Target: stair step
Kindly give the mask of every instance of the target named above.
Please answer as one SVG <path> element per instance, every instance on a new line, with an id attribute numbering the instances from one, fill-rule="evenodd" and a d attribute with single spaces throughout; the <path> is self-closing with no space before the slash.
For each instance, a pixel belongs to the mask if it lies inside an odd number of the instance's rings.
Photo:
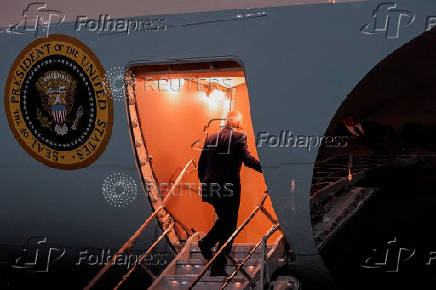
<path id="1" fill-rule="evenodd" d="M 206 264 L 206 260 L 202 259 L 191 259 L 187 260 L 180 260 L 176 262 L 176 268 L 175 273 L 179 275 L 192 274 L 198 274 L 201 270 Z M 251 276 L 251 272 L 254 271 L 256 266 L 259 265 L 259 261 L 249 259 L 244 265 L 243 267 Z M 229 263 L 228 262 L 226 269 L 227 273 L 230 274 L 235 270 L 235 266 Z M 205 273 L 205 276 L 209 276 L 210 270 Z"/>
<path id="2" fill-rule="evenodd" d="M 247 253 L 231 253 L 230 256 L 237 262 L 242 261 L 247 255 Z M 201 252 L 191 252 L 190 254 L 190 258 L 193 259 L 204 259 L 203 254 L 202 256 Z M 250 260 L 258 260 L 262 258 L 262 255 L 259 253 L 253 253 L 250 257 L 249 261 Z"/>
<path id="3" fill-rule="evenodd" d="M 243 252 L 234 252 L 230 253 L 230 255 L 232 258 L 238 262 L 245 258 L 247 256 L 248 252 L 247 253 Z M 190 258 L 193 259 L 204 259 L 204 258 L 200 251 L 191 251 L 190 254 Z M 249 260 L 258 260 L 262 258 L 262 254 L 260 253 L 256 253 L 256 252 L 251 255 Z"/>
<path id="4" fill-rule="evenodd" d="M 231 250 L 230 255 L 234 260 L 239 261 L 245 258 L 253 247 L 255 246 L 253 245 L 234 245 Z M 197 244 L 192 244 L 190 250 L 190 258 L 193 259 L 204 259 L 204 258 Z M 250 259 L 262 259 L 262 250 L 259 246 L 251 256 Z M 269 244 L 267 247 L 267 252 L 272 248 Z M 213 248 L 211 253 L 215 253 L 217 249 Z"/>
<path id="5" fill-rule="evenodd" d="M 243 252 L 248 254 L 248 252 L 256 245 L 248 245 L 244 244 L 242 245 L 233 245 L 232 249 L 231 250 L 232 253 L 237 252 Z M 195 244 L 192 244 L 190 250 L 192 251 L 196 251 L 196 252 L 200 251 L 198 246 L 195 242 Z M 255 251 L 255 253 L 261 253 L 262 250 L 260 245 Z M 267 251 L 271 250 L 272 246 L 273 245 L 267 245 Z M 214 252 L 218 249 L 215 247 L 211 249 Z"/>
<path id="6" fill-rule="evenodd" d="M 194 274 L 190 275 L 175 275 L 167 276 L 163 277 L 162 284 L 161 283 L 162 289 L 186 289 L 195 278 L 197 276 Z M 214 290 L 218 289 L 225 280 L 227 278 L 223 276 L 203 276 L 199 282 L 195 285 L 194 289 L 210 290 Z M 246 278 L 242 276 L 235 276 L 226 288 L 227 289 L 243 289 L 248 282 Z"/>

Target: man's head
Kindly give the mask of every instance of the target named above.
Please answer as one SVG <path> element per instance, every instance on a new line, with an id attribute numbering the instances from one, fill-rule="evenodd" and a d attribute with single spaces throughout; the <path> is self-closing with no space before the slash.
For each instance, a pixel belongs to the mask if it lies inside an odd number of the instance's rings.
<path id="1" fill-rule="evenodd" d="M 226 126 L 230 126 L 236 128 L 241 128 L 242 126 L 243 116 L 241 112 L 237 111 L 230 111 L 227 115 L 226 122 Z"/>

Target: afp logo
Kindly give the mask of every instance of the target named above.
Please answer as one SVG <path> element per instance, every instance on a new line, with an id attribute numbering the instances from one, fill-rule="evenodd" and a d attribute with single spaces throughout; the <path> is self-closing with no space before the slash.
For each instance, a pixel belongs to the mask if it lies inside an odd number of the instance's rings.
<path id="1" fill-rule="evenodd" d="M 365 34 L 385 34 L 386 38 L 398 38 L 401 26 L 406 27 L 410 25 L 414 22 L 415 18 L 415 14 L 413 12 L 405 10 L 397 9 L 397 3 L 380 3 L 377 7 L 373 12 L 372 18 L 371 22 L 363 26 L 360 31 Z"/>

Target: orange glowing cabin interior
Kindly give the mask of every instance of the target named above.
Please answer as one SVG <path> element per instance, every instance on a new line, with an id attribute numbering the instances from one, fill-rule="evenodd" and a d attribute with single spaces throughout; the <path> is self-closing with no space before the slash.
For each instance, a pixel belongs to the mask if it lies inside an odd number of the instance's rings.
<path id="1" fill-rule="evenodd" d="M 133 66 L 130 71 L 134 76 L 132 85 L 135 89 L 129 92 L 134 94 L 139 125 L 147 152 L 152 158 L 152 169 L 160 187 L 162 196 L 168 193 L 168 189 L 191 158 L 197 164 L 206 134 L 212 134 L 219 131 L 229 110 L 239 110 L 243 115 L 243 128 L 247 136 L 249 151 L 258 159 L 250 111 L 249 95 L 242 67 L 236 61 L 218 61 L 216 62 L 206 62 Z M 199 181 L 196 170 L 190 167 L 168 202 L 167 208 L 189 228 L 206 233 L 212 227 L 215 218 L 213 206 L 202 201 L 198 191 Z M 257 205 L 263 193 L 267 189 L 263 174 L 242 165 L 240 176 L 242 188 L 238 222 L 238 226 L 246 219 Z M 237 237 L 234 243 L 257 243 L 273 224 L 260 210 L 253 219 Z M 276 218 L 269 196 L 265 203 L 265 208 Z M 279 230 L 268 240 L 269 244 L 276 242 L 283 234 Z M 176 224 L 177 235 L 184 235 L 183 230 Z"/>

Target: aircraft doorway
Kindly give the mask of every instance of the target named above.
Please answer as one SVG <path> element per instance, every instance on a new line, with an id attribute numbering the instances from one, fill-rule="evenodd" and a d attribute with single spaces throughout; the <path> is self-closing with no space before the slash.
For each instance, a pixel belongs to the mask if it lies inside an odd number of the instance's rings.
<path id="1" fill-rule="evenodd" d="M 248 148 L 252 155 L 258 158 L 250 112 L 249 96 L 243 69 L 236 61 L 215 61 L 168 64 L 138 65 L 130 68 L 128 76 L 131 80 L 127 88 L 129 100 L 128 107 L 132 130 L 132 137 L 143 179 L 147 187 L 151 185 L 159 187 L 158 196 L 148 196 L 155 210 L 187 164 L 182 180 L 168 200 L 166 208 L 189 229 L 193 229 L 198 232 L 207 232 L 214 224 L 214 208 L 201 200 L 196 167 L 206 135 L 218 132 L 224 124 L 225 115 L 231 110 L 239 110 L 243 115 L 243 130 L 247 134 Z M 241 170 L 241 201 L 239 210 L 238 225 L 246 219 L 256 206 L 267 188 L 262 174 L 243 166 Z M 257 214 L 235 240 L 235 244 L 250 244 L 258 242 L 271 226 L 271 223 L 265 215 Z M 176 223 L 174 232 L 168 236 L 171 243 L 177 248 L 186 237 L 186 232 Z M 276 218 L 269 196 L 263 206 Z M 283 234 L 278 231 L 268 240 L 269 244 L 276 243 Z M 165 218 L 159 217 L 163 230 L 167 227 Z"/>

